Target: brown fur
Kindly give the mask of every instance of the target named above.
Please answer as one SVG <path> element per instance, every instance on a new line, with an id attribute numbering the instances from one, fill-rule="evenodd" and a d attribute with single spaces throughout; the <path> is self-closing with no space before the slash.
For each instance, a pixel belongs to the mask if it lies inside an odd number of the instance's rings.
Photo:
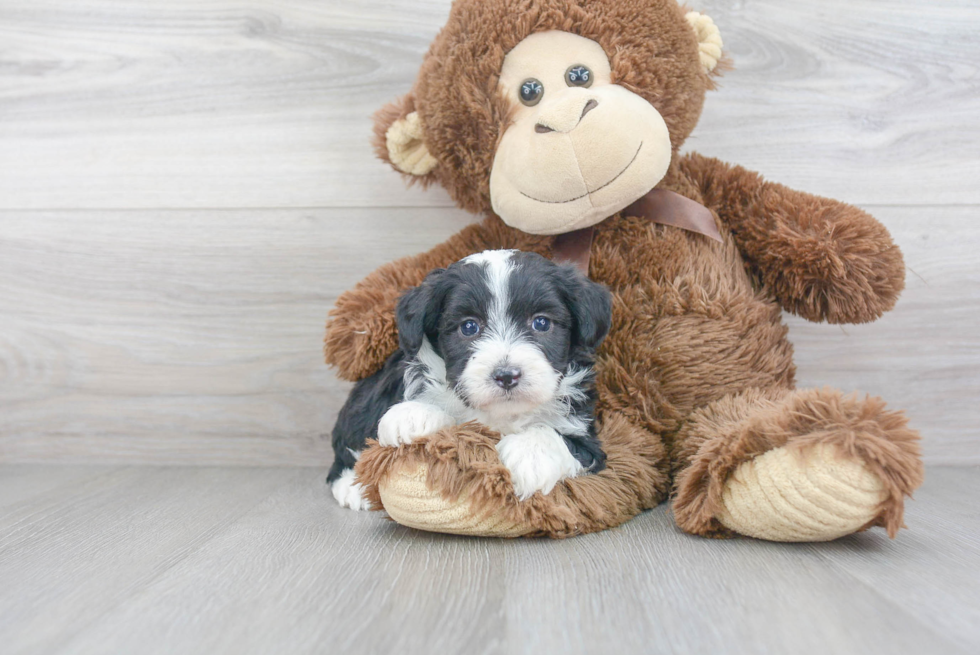
<path id="1" fill-rule="evenodd" d="M 450 499 L 467 498 L 474 513 L 481 517 L 495 512 L 509 522 L 534 525 L 537 529 L 528 536 L 549 536 L 559 538 L 597 531 L 621 524 L 624 519 L 656 505 L 664 499 L 667 480 L 666 455 L 658 440 L 619 415 L 608 414 L 601 424 L 607 458 L 607 468 L 595 475 L 563 481 L 547 496 L 537 494 L 525 502 L 519 502 L 514 495 L 509 472 L 499 461 L 495 448 L 499 435 L 477 424 L 469 424 L 419 439 L 409 445 L 396 448 L 372 447 L 363 454 L 356 470 L 360 481 L 367 485 L 367 498 L 376 509 L 382 507 L 378 486 L 395 468 L 425 463 L 429 470 L 428 483 Z"/>
<path id="2" fill-rule="evenodd" d="M 784 308 L 809 320 L 836 323 L 860 323 L 872 321 L 893 307 L 904 286 L 904 261 L 900 250 L 891 240 L 886 229 L 873 217 L 857 208 L 790 189 L 778 184 L 765 182 L 759 174 L 712 159 L 693 154 L 682 160 L 681 167 L 703 194 L 704 202 L 715 209 L 731 231 L 752 272 L 760 277 L 763 284 Z"/>
<path id="3" fill-rule="evenodd" d="M 721 507 L 721 495 L 726 478 L 742 463 L 775 448 L 787 445 L 800 449 L 822 443 L 834 444 L 840 453 L 863 461 L 884 483 L 887 494 L 872 525 L 883 526 L 893 538 L 902 524 L 904 498 L 922 483 L 917 433 L 907 427 L 907 420 L 900 412 L 888 411 L 880 398 L 861 398 L 856 394 L 843 397 L 837 389 L 826 389 L 796 391 L 751 389 L 719 400 L 695 412 L 682 430 L 674 457 L 678 470 L 673 511 L 679 526 L 689 532 L 704 534 L 726 531 L 715 518 Z"/>
<path id="4" fill-rule="evenodd" d="M 541 535 L 564 536 L 602 529 L 622 522 L 663 499 L 674 487 L 676 522 L 686 531 L 710 536 L 724 533 L 716 518 L 722 485 L 737 465 L 775 447 L 834 442 L 842 453 L 861 460 L 884 481 L 889 494 L 874 523 L 893 533 L 901 526 L 903 500 L 922 480 L 916 436 L 900 413 L 885 410 L 881 400 L 844 397 L 834 389 L 794 391 L 794 368 L 781 308 L 816 321 L 866 322 L 892 308 L 905 282 L 902 255 L 881 224 L 857 208 L 764 181 L 758 174 L 698 155 L 677 156 L 660 186 L 702 203 L 714 212 L 724 243 L 620 213 L 597 225 L 589 274 L 613 290 L 614 324 L 597 358 L 599 436 L 609 455 L 608 469 L 598 475 L 565 480 L 550 494 L 518 503 L 493 448 L 497 435 L 465 425 L 396 449 L 373 447 L 364 454 L 356 470 L 377 505 L 377 486 L 393 468 L 427 462 L 430 485 L 449 498 L 465 493 L 478 512 L 499 510 L 533 522 Z M 461 206 L 474 211 L 489 211 L 488 176 L 497 141 L 506 124 L 507 108 L 494 89 L 504 53 L 531 32 L 560 28 L 598 41 L 612 58 L 614 80 L 651 101 L 666 118 L 676 151 L 695 125 L 710 81 L 698 62 L 696 41 L 675 0 L 629 0 L 580 3 L 555 0 L 456 0 L 448 24 L 433 42 L 412 95 L 378 113 L 377 135 L 381 139 L 390 122 L 416 108 L 422 118 L 425 144 L 440 163 L 423 183 L 439 182 Z M 330 317 L 325 356 L 343 378 L 355 380 L 375 372 L 397 345 L 393 305 L 400 292 L 419 283 L 429 271 L 485 249 L 515 248 L 549 254 L 552 238 L 523 234 L 491 215 L 427 253 L 385 265 L 340 298 Z"/>

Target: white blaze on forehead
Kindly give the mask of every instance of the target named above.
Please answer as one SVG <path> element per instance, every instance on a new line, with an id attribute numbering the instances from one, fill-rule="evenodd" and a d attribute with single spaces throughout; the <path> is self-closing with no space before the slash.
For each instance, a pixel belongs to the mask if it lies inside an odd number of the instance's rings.
<path id="1" fill-rule="evenodd" d="M 513 255 L 518 251 L 514 249 L 502 249 L 500 250 L 488 250 L 470 255 L 464 258 L 461 262 L 473 264 L 481 264 L 495 262 L 502 264 L 509 262 Z"/>
<path id="2" fill-rule="evenodd" d="M 488 286 L 492 299 L 492 303 L 487 316 L 487 330 L 499 337 L 504 337 L 509 332 L 506 314 L 509 300 L 508 295 L 508 287 L 510 276 L 515 267 L 512 259 L 517 250 L 490 250 L 467 257 L 462 261 L 467 264 L 484 266 Z"/>

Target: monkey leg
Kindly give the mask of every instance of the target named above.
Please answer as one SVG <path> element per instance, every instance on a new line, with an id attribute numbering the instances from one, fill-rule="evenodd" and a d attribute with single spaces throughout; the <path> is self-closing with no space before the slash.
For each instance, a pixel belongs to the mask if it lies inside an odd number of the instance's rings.
<path id="1" fill-rule="evenodd" d="M 362 455 L 355 470 L 374 509 L 385 509 L 391 518 L 404 525 L 433 532 L 504 537 L 531 536 L 565 537 L 593 532 L 621 524 L 647 508 L 653 507 L 664 499 L 669 488 L 668 457 L 659 436 L 637 426 L 618 413 L 607 413 L 599 422 L 599 436 L 607 456 L 606 468 L 598 473 L 563 480 L 547 495 L 538 492 L 525 501 L 519 501 L 514 494 L 509 471 L 500 463 L 495 447 L 500 435 L 474 423 L 449 428 L 399 447 L 370 446 Z"/>
<path id="2" fill-rule="evenodd" d="M 838 390 L 826 388 L 810 390 L 748 390 L 716 401 L 694 412 L 678 434 L 674 447 L 675 491 L 673 510 L 678 525 L 687 532 L 702 535 L 734 533 L 775 541 L 827 541 L 874 526 L 884 527 L 892 538 L 903 524 L 903 499 L 922 483 L 923 473 L 916 432 L 908 428 L 906 418 L 899 412 L 887 410 L 882 399 L 843 395 Z"/>

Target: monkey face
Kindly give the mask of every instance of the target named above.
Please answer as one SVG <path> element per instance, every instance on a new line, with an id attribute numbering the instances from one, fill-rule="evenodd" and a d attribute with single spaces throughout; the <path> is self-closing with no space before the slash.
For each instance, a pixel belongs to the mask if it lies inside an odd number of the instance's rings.
<path id="1" fill-rule="evenodd" d="M 602 47 L 595 41 L 563 31 L 548 31 L 529 35 L 505 56 L 498 88 L 511 105 L 511 121 L 500 138 L 490 175 L 490 194 L 493 210 L 509 225 L 531 234 L 557 234 L 591 226 L 631 204 L 659 183 L 669 167 L 672 151 L 670 133 L 660 113 L 648 101 L 612 81 L 610 63 Z"/>
<path id="2" fill-rule="evenodd" d="M 459 207 L 475 213 L 496 212 L 508 224 L 534 234 L 555 234 L 595 224 L 621 210 L 658 184 L 676 153 L 694 129 L 723 51 L 720 34 L 709 17 L 687 10 L 676 0 L 454 0 L 448 21 L 424 59 L 412 91 L 381 109 L 375 116 L 375 148 L 380 157 L 414 181 L 442 186 Z"/>

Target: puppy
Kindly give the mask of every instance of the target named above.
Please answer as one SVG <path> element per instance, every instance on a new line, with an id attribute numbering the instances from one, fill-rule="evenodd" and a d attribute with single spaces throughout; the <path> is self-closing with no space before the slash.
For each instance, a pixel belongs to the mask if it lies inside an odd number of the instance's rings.
<path id="1" fill-rule="evenodd" d="M 482 252 L 430 273 L 421 285 L 405 293 L 398 302 L 396 316 L 400 347 L 379 372 L 357 383 L 340 413 L 332 435 L 335 459 L 327 479 L 339 504 L 355 509 L 368 508 L 359 483 L 355 483 L 353 467 L 367 439 L 376 437 L 381 445 L 396 446 L 447 427 L 473 420 L 503 434 L 497 446 L 501 462 L 509 469 L 516 494 L 522 501 L 538 491 L 548 494 L 560 479 L 603 470 L 606 457 L 595 435 L 593 420 L 595 401 L 593 364 L 595 351 L 611 327 L 611 295 L 606 288 L 589 280 L 571 266 L 556 264 L 537 254 L 506 250 Z"/>

